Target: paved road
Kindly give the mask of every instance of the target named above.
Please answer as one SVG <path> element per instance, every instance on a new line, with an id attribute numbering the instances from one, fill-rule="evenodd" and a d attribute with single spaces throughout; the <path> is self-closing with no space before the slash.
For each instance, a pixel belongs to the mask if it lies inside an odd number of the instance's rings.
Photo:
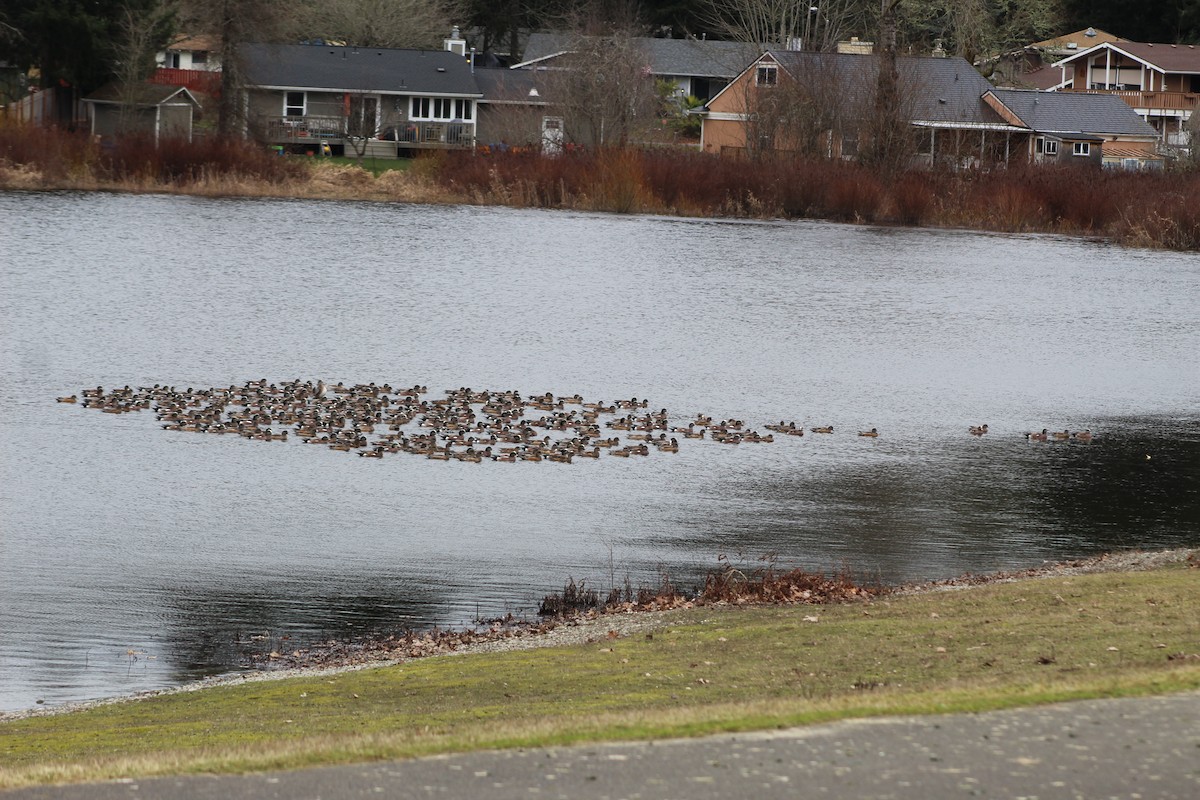
<path id="1" fill-rule="evenodd" d="M 173 778 L 26 790 L 3 795 L 4 800 L 128 800 L 132 798 L 163 798 L 167 800 L 338 800 L 370 797 L 607 800 L 726 800 L 730 798 L 876 798 L 924 800 L 963 797 L 1034 798 L 1200 798 L 1200 692 L 1169 697 L 1091 701 L 983 714 L 853 721 L 782 731 L 641 744 L 598 745 L 484 753 L 246 776 Z"/>

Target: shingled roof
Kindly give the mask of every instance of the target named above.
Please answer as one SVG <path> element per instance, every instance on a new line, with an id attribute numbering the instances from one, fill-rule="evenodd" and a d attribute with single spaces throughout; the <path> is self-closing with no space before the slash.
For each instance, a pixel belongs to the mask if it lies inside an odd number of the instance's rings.
<path id="1" fill-rule="evenodd" d="M 1146 43 L 1122 41 L 1110 43 L 1102 43 L 1058 61 L 1056 65 L 1072 62 L 1082 57 L 1103 49 L 1111 49 L 1125 54 L 1168 73 L 1200 74 L 1200 46 L 1162 43 Z"/>
<path id="2" fill-rule="evenodd" d="M 1119 96 L 1103 94 L 1050 92 L 1031 90 L 996 88 L 990 93 L 1030 129 L 1047 133 L 1142 136 L 1155 137 L 1156 131 L 1147 123 Z"/>
<path id="3" fill-rule="evenodd" d="M 248 44 L 239 49 L 244 63 L 245 84 L 276 89 L 315 90 L 475 96 L 481 95 L 469 66 L 463 57 L 449 51 L 346 47 L 342 46 Z"/>
<path id="4" fill-rule="evenodd" d="M 629 40 L 634 48 L 644 54 L 651 73 L 657 75 L 732 78 L 741 72 L 745 65 L 758 56 L 765 48 L 749 43 L 728 41 L 642 37 L 633 37 Z M 514 68 L 525 67 L 572 51 L 579 46 L 582 37 L 561 33 L 534 33 L 529 36 L 522 62 Z"/>
<path id="5" fill-rule="evenodd" d="M 114 81 L 101 87 L 84 98 L 85 102 L 116 104 L 128 103 L 141 107 L 151 107 L 168 104 L 172 101 L 176 104 L 190 104 L 199 108 L 200 104 L 192 93 L 186 87 L 140 82 L 130 85 Z"/>
<path id="6" fill-rule="evenodd" d="M 907 89 L 908 115 L 914 123 L 933 125 L 1005 128 L 1007 124 L 980 99 L 993 86 L 963 58 L 899 57 L 897 61 L 902 91 Z M 851 54 L 786 51 L 771 50 L 770 55 L 797 80 L 812 79 L 837 81 L 843 95 L 852 99 L 859 94 L 866 103 L 873 95 L 879 69 L 879 56 Z"/>

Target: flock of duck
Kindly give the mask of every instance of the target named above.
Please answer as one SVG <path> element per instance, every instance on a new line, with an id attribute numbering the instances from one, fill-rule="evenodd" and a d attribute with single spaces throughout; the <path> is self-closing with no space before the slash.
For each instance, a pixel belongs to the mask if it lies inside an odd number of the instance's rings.
<path id="1" fill-rule="evenodd" d="M 386 384 L 327 385 L 321 380 L 268 383 L 265 379 L 222 388 L 186 389 L 164 386 L 83 389 L 78 395 L 56 398 L 59 403 L 77 403 L 109 414 L 153 409 L 164 430 L 235 435 L 259 441 L 285 441 L 291 438 L 372 459 L 403 452 L 433 460 L 569 462 L 581 458 L 649 456 L 653 452 L 678 453 L 681 439 L 705 439 L 725 445 L 773 443 L 776 435 L 802 437 L 806 427 L 791 420 L 763 426 L 765 434 L 747 427 L 744 421 L 700 414 L 685 424 L 672 424 L 666 409 L 650 410 L 648 400 L 635 398 L 608 403 L 586 402 L 580 395 L 560 396 L 549 393 L 524 397 L 516 391 L 478 391 L 467 388 L 447 390 L 443 398 L 427 399 L 427 386 L 418 385 L 398 389 Z M 1045 430 L 1025 435 L 1033 441 L 1092 440 L 1091 432 L 1049 433 Z M 832 435 L 833 426 L 808 427 L 809 433 Z M 970 433 L 979 437 L 988 433 L 988 425 L 970 427 Z M 878 438 L 878 429 L 860 430 L 859 437 Z"/>

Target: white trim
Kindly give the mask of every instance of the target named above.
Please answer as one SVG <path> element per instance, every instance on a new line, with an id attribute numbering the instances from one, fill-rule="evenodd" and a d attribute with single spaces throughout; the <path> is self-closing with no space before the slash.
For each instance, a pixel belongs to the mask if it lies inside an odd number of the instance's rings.
<path id="1" fill-rule="evenodd" d="M 948 129 L 973 129 L 1029 133 L 1031 129 L 1005 124 L 969 122 L 948 122 L 917 120 L 911 120 L 910 125 L 917 127 Z"/>
<path id="2" fill-rule="evenodd" d="M 1102 48 L 1111 51 L 1115 51 L 1145 66 L 1158 71 L 1163 74 L 1200 74 L 1200 72 L 1188 70 L 1169 70 L 1155 63 L 1135 55 L 1120 48 L 1116 42 L 1104 42 L 1055 62 L 1052 66 L 1060 66 L 1069 62 L 1073 62 L 1081 57 L 1091 54 Z"/>
<path id="3" fill-rule="evenodd" d="M 435 96 L 478 99 L 483 97 L 482 93 L 434 93 L 413 88 L 395 89 L 352 89 L 344 87 L 310 87 L 283 85 L 267 85 L 253 84 L 243 87 L 248 90 L 285 91 L 299 91 L 335 94 L 371 94 L 407 96 Z"/>
<path id="4" fill-rule="evenodd" d="M 744 113 L 726 112 L 707 112 L 702 115 L 706 120 L 715 121 L 734 121 L 743 122 L 750 120 L 750 115 Z"/>
<path id="5" fill-rule="evenodd" d="M 576 52 L 576 51 L 568 49 L 549 54 L 538 58 L 525 61 L 513 65 L 508 69 L 518 69 L 526 67 L 529 65 L 536 64 L 549 59 L 556 58 L 560 56 Z"/>

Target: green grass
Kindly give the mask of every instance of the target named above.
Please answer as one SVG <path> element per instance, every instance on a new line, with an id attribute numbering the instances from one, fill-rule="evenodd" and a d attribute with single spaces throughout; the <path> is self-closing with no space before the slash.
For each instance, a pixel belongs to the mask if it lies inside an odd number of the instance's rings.
<path id="1" fill-rule="evenodd" d="M 435 658 L 332 676 L 255 682 L 98 707 L 83 712 L 0 723 L 0 786 L 202 771 L 231 772 L 411 756 L 473 749 L 691 735 L 794 725 L 868 715 L 982 710 L 1079 698 L 1173 692 L 1200 688 L 1200 571 L 1178 566 L 1147 572 L 1048 578 L 826 607 L 705 608 L 675 613 L 669 626 L 653 633 L 571 647 Z"/>

